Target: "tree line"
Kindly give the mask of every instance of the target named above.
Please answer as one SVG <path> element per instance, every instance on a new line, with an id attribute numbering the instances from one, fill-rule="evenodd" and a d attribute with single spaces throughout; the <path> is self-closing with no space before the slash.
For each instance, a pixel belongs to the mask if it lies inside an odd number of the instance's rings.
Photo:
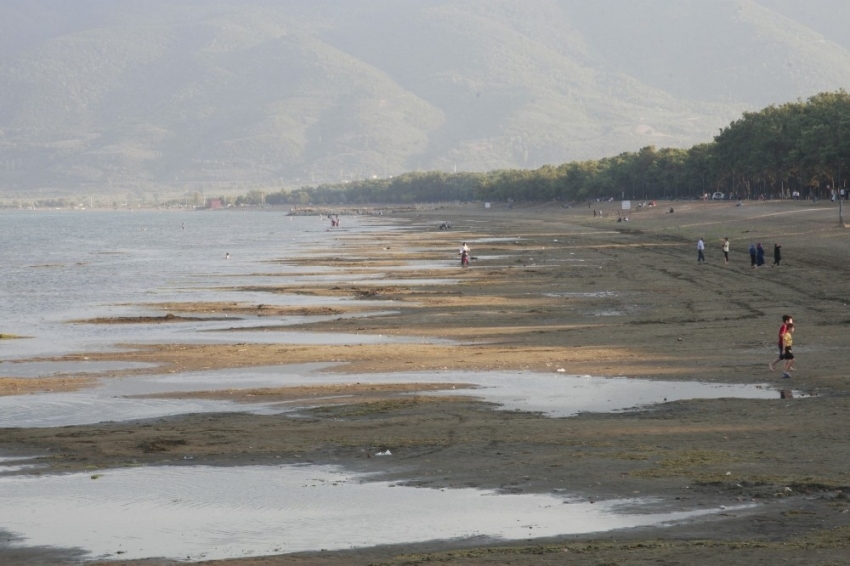
<path id="1" fill-rule="evenodd" d="M 460 201 L 584 201 L 597 198 L 656 199 L 697 198 L 717 191 L 741 199 L 770 198 L 789 198 L 798 191 L 801 198 L 828 198 L 834 188 L 847 186 L 844 177 L 850 176 L 850 95 L 841 90 L 818 94 L 807 99 L 746 113 L 742 117 L 721 130 L 713 141 L 686 149 L 656 148 L 652 146 L 602 159 L 543 166 L 535 170 L 500 170 L 478 173 L 412 172 L 391 178 L 374 179 L 270 193 L 254 191 L 236 198 L 236 204 L 318 205 Z"/>

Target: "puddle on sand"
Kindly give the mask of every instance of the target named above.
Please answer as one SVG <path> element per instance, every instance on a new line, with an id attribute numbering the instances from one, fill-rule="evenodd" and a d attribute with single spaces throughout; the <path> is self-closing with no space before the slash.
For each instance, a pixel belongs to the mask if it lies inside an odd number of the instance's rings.
<path id="1" fill-rule="evenodd" d="M 63 394 L 46 393 L 0 397 L 0 428 L 43 428 L 91 424 L 105 422 L 122 422 L 195 413 L 224 412 L 249 412 L 259 414 L 275 414 L 285 412 L 283 408 L 273 409 L 267 406 L 248 407 L 227 401 L 213 401 L 198 399 L 175 400 L 169 399 L 110 398 L 97 389 Z"/>
<path id="2" fill-rule="evenodd" d="M 194 413 L 221 412 L 248 412 L 256 414 L 280 414 L 296 408 L 264 404 L 248 405 L 227 401 L 196 399 L 165 399 L 130 397 L 157 393 L 201 391 L 248 388 L 281 387 L 297 384 L 307 379 L 305 375 L 333 364 L 293 364 L 277 366 L 264 366 L 261 371 L 248 371 L 230 370 L 191 372 L 160 375 L 138 375 L 105 379 L 99 386 L 78 391 L 5 396 L 0 398 L 0 428 L 23 427 L 40 428 L 91 424 L 103 422 L 122 422 Z"/>
<path id="3" fill-rule="evenodd" d="M 318 371 L 331 364 L 306 364 L 298 366 L 272 366 L 232 369 L 196 374 L 209 384 L 219 383 L 221 387 L 232 388 L 247 387 L 239 383 L 257 383 L 261 378 L 288 371 L 285 386 L 317 386 L 350 383 L 373 384 L 408 383 L 442 383 L 464 385 L 473 384 L 479 387 L 425 392 L 426 395 L 469 395 L 499 405 L 501 409 L 541 412 L 551 417 L 568 417 L 584 412 L 609 412 L 626 410 L 646 405 L 690 399 L 744 398 L 751 399 L 779 399 L 778 389 L 769 384 L 723 384 L 702 382 L 649 380 L 620 377 L 609 378 L 573 375 L 562 373 L 543 373 L 523 371 L 495 371 L 485 372 L 459 371 L 403 372 L 343 375 Z M 176 386 L 170 391 L 180 391 L 179 384 L 188 374 L 174 374 L 167 377 Z M 115 394 L 131 394 L 121 389 L 114 389 Z M 186 386 L 182 391 L 204 389 Z M 115 387 L 124 387 L 116 382 Z"/>
<path id="4" fill-rule="evenodd" d="M 459 283 L 458 279 L 444 278 L 436 278 L 428 279 L 424 278 L 410 279 L 394 279 L 387 277 L 367 280 L 357 282 L 362 285 L 376 285 L 385 286 L 389 285 L 400 286 L 413 286 L 436 285 L 455 285 Z"/>
<path id="5" fill-rule="evenodd" d="M 412 336 L 382 334 L 317 332 L 296 331 L 284 328 L 276 329 L 271 326 L 275 321 L 269 321 L 264 325 L 253 329 L 249 327 L 225 328 L 184 341 L 190 344 L 231 344 L 235 342 L 298 345 L 360 345 L 383 344 L 455 344 L 455 340 Z"/>
<path id="6" fill-rule="evenodd" d="M 552 293 L 544 293 L 543 296 L 553 298 L 570 297 L 593 298 L 600 298 L 619 297 L 618 293 L 609 291 L 599 291 L 595 292 L 574 292 Z"/>
<path id="7" fill-rule="evenodd" d="M 235 315 L 231 320 L 212 320 L 186 321 L 170 324 L 159 323 L 139 324 L 81 324 L 75 326 L 75 335 L 71 338 L 63 334 L 46 334 L 38 338 L 22 341 L 22 346 L 15 351 L 15 361 L 7 357 L 6 361 L 25 362 L 28 357 L 56 356 L 81 352 L 116 351 L 122 349 L 115 344 L 153 344 L 170 343 L 211 344 L 230 343 L 234 341 L 259 344 L 266 343 L 277 343 L 329 345 L 397 343 L 453 343 L 449 340 L 411 336 L 294 331 L 286 326 L 311 321 L 372 316 L 371 312 L 341 315 L 324 316 L 309 316 L 251 317 Z M 268 332 L 259 332 L 252 328 L 258 326 L 269 328 Z M 0 377 L 5 367 L 11 367 L 0 363 Z M 271 330 L 272 325 L 281 326 L 280 330 Z M 381 314 L 391 311 L 380 311 Z"/>
<path id="8" fill-rule="evenodd" d="M 20 463 L 23 462 L 30 462 L 30 458 L 4 457 L 0 457 L 0 475 L 5 474 L 15 473 L 20 471 L 33 469 L 37 468 L 46 467 L 46 464 L 42 464 Z"/>
<path id="9" fill-rule="evenodd" d="M 652 501 L 616 500 L 591 503 L 553 495 L 523 494 L 503 495 L 471 488 L 440 490 L 400 486 L 386 482 L 368 482 L 366 476 L 347 473 L 335 467 L 285 466 L 220 468 L 204 467 L 170 467 L 136 468 L 46 477 L 0 477 L 0 528 L 24 538 L 13 545 L 81 548 L 95 558 L 143 559 L 155 557 L 195 561 L 311 551 L 348 549 L 381 545 L 479 537 L 512 540 L 606 531 L 641 526 L 657 526 L 722 512 L 719 508 L 666 513 L 630 514 L 622 510 L 651 505 Z"/>
<path id="10" fill-rule="evenodd" d="M 479 238 L 467 240 L 468 242 L 473 244 L 482 243 L 491 243 L 514 242 L 524 241 L 526 239 L 518 236 L 516 237 L 495 237 Z"/>
<path id="11" fill-rule="evenodd" d="M 483 397 L 488 401 L 498 403 L 506 410 L 538 411 L 550 417 L 568 417 L 584 412 L 614 412 L 679 400 L 735 398 L 744 399 L 779 399 L 778 391 L 769 385 L 716 384 L 700 382 L 659 381 L 627 378 L 602 378 L 587 376 L 564 376 L 532 381 L 519 391 L 508 376 L 503 376 L 492 385 L 493 392 L 484 391 Z M 482 390 L 476 390 L 468 393 L 476 396 Z"/>
<path id="12" fill-rule="evenodd" d="M 421 383 L 476 384 L 476 389 L 461 388 L 424 393 L 430 395 L 469 395 L 498 405 L 500 409 L 540 412 L 549 417 L 568 417 L 583 412 L 611 412 L 675 400 L 728 398 L 779 399 L 778 391 L 771 385 L 738 385 L 691 382 L 676 382 L 521 372 L 466 372 L 450 371 L 419 373 L 413 372 L 344 375 L 317 371 L 332 364 L 302 364 L 181 373 L 151 376 L 131 376 L 106 380 L 100 387 L 74 392 L 60 392 L 0 397 L 0 427 L 49 427 L 144 419 L 191 413 L 216 411 L 273 414 L 296 410 L 296 404 L 249 404 L 197 399 L 163 399 L 130 397 L 160 393 L 275 387 L 312 386 L 352 383 L 373 384 L 402 383 Z M 319 403 L 312 398 L 308 404 L 312 406 Z"/>
<path id="13" fill-rule="evenodd" d="M 0 364 L 0 376 L 18 378 L 34 378 L 54 376 L 64 374 L 95 373 L 155 367 L 155 364 L 135 362 L 91 361 L 61 361 L 59 362 L 8 362 Z"/>

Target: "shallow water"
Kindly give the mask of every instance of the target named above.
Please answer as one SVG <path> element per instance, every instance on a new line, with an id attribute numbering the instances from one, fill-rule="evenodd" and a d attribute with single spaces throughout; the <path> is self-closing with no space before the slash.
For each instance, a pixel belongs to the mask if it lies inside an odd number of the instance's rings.
<path id="1" fill-rule="evenodd" d="M 0 237 L 16 245 L 0 247 L 0 331 L 29 338 L 0 341 L 0 356 L 4 359 L 57 355 L 84 350 L 108 348 L 110 336 L 121 335 L 121 339 L 132 339 L 134 328 L 98 327 L 94 325 L 68 325 L 68 321 L 86 319 L 96 316 L 137 316 L 151 313 L 133 305 L 154 302 L 232 301 L 284 305 L 304 304 L 317 305 L 343 304 L 352 299 L 283 296 L 261 291 L 232 291 L 234 287 L 259 284 L 252 274 L 259 271 L 282 278 L 304 269 L 284 261 L 309 255 L 311 249 L 332 249 L 345 234 L 327 231 L 326 223 L 313 217 L 290 217 L 278 212 L 236 211 L 108 211 L 0 211 Z M 374 229 L 368 226 L 379 223 L 381 231 L 393 229 L 392 221 L 351 216 L 346 234 L 355 234 Z M 165 339 L 173 339 L 174 325 L 157 325 Z M 180 329 L 190 335 L 195 328 L 183 325 Z M 329 276 L 343 270 L 329 270 Z"/>
<path id="2" fill-rule="evenodd" d="M 62 362 L 7 362 L 0 364 L 0 376 L 18 378 L 32 378 L 75 373 L 97 373 L 111 371 L 148 368 L 155 364 L 132 362 L 95 361 L 64 361 Z"/>
<path id="3" fill-rule="evenodd" d="M 0 475 L 17 473 L 21 471 L 47 467 L 47 464 L 32 464 L 29 458 L 0 457 Z"/>
<path id="4" fill-rule="evenodd" d="M 737 385 L 578 376 L 560 373 L 443 371 L 422 373 L 412 372 L 343 375 L 318 371 L 332 364 L 302 364 L 233 369 L 105 379 L 100 387 L 74 392 L 62 392 L 0 397 L 0 427 L 50 427 L 87 424 L 109 421 L 126 421 L 202 412 L 248 412 L 258 414 L 271 414 L 294 411 L 295 403 L 249 404 L 220 401 L 141 398 L 135 396 L 162 393 L 321 385 L 345 383 L 381 384 L 392 383 L 440 383 L 457 384 L 457 389 L 425 393 L 431 395 L 469 395 L 497 405 L 498 409 L 538 412 L 550 417 L 568 417 L 583 412 L 610 412 L 677 400 L 733 397 L 759 399 L 777 399 L 780 394 L 770 385 Z M 474 389 L 464 388 L 468 384 L 476 385 Z M 320 403 L 312 398 L 308 405 Z"/>
<path id="5" fill-rule="evenodd" d="M 667 513 L 635 514 L 634 508 L 651 503 L 634 500 L 586 502 L 553 495 L 506 495 L 475 489 L 422 489 L 375 481 L 332 467 L 282 466 L 215 468 L 201 466 L 121 469 L 38 478 L 24 476 L 0 477 L 0 527 L 24 538 L 23 545 L 82 548 L 93 558 L 137 559 L 159 557 L 194 561 L 320 550 L 335 550 L 388 544 L 481 537 L 510 540 L 594 532 L 648 525 L 661 525 L 722 512 L 719 508 Z M 627 504 L 631 512 L 622 511 Z"/>
<path id="6" fill-rule="evenodd" d="M 617 292 L 603 291 L 597 292 L 572 292 L 550 293 L 546 293 L 542 296 L 557 298 L 564 297 L 602 298 L 617 298 L 620 296 Z"/>

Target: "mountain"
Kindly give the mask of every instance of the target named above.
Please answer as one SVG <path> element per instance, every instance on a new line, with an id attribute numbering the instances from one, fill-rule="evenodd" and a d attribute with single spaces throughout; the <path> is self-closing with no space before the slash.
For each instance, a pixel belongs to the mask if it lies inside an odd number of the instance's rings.
<path id="1" fill-rule="evenodd" d="M 846 87 L 850 77 L 850 40 L 840 24 L 850 18 L 850 5 L 841 0 L 720 0 L 711 2 L 666 0 L 302 0 L 5 0 L 0 7 L 0 196 L 75 194 L 177 193 L 192 190 L 238 192 L 253 188 L 269 190 L 398 174 L 410 170 L 475 171 L 530 167 L 610 156 L 648 146 L 687 147 L 707 141 L 741 113 Z"/>

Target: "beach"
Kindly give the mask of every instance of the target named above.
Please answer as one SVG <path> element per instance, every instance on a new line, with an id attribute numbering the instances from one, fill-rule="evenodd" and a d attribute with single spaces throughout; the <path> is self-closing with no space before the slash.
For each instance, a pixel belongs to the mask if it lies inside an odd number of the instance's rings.
<path id="1" fill-rule="evenodd" d="M 850 235 L 838 222 L 837 203 L 677 201 L 637 208 L 624 211 L 619 202 L 484 208 L 482 203 L 423 207 L 386 216 L 392 227 L 346 231 L 346 217 L 326 249 L 281 260 L 295 275 L 260 274 L 262 281 L 243 284 L 238 272 L 225 300 L 169 295 L 166 300 L 135 302 L 149 311 L 143 319 L 130 312 L 83 312 L 73 323 L 118 332 L 127 325 L 178 326 L 211 319 L 222 325 L 209 341 L 147 341 L 32 358 L 37 363 L 111 363 L 128 365 L 101 372 L 19 378 L 0 373 L 0 395 L 9 397 L 54 391 L 85 391 L 101 381 L 300 365 L 322 374 L 322 383 L 162 391 L 150 395 L 161 400 L 236 403 L 246 407 L 282 402 L 299 417 L 235 410 L 169 415 L 156 419 L 0 428 L 0 454 L 32 458 L 40 475 L 68 473 L 104 474 L 129 467 L 331 465 L 420 489 L 447 490 L 471 488 L 505 494 L 552 494 L 566 491 L 584 502 L 649 497 L 655 510 L 714 509 L 710 517 L 610 531 L 504 540 L 471 537 L 346 549 L 203 561 L 221 565 L 450 564 L 751 564 L 763 562 L 840 564 L 850 551 L 850 451 L 847 346 L 850 323 Z M 667 400 L 622 410 L 586 411 L 555 417 L 542 410 L 507 410 L 474 394 L 476 374 L 490 372 L 522 380 L 537 375 L 755 387 L 768 392 L 765 398 L 728 397 Z M 66 550 L 14 544 L 11 534 L 0 546 L 0 563 L 20 564 L 99 562 Z M 783 314 L 794 315 L 797 368 L 790 380 L 767 368 L 776 355 L 777 332 Z M 227 338 L 228 320 L 260 320 L 240 332 L 263 340 Z M 759 241 L 768 252 L 767 266 L 751 268 L 747 249 Z M 117 553 L 103 564 L 161 564 L 175 559 L 126 561 Z M 358 338 L 319 345 L 306 341 L 322 334 Z M 472 247 L 470 267 L 461 267 L 457 251 L 464 241 Z M 773 244 L 782 244 L 782 264 L 771 267 Z M 724 263 L 721 246 L 727 236 L 731 243 L 730 263 Z M 303 303 L 266 301 L 264 297 L 303 297 Z M 706 263 L 697 262 L 697 240 L 704 238 Z M 300 341 L 278 337 L 283 331 L 300 333 Z M 349 276 L 328 278 L 328 269 Z"/>

